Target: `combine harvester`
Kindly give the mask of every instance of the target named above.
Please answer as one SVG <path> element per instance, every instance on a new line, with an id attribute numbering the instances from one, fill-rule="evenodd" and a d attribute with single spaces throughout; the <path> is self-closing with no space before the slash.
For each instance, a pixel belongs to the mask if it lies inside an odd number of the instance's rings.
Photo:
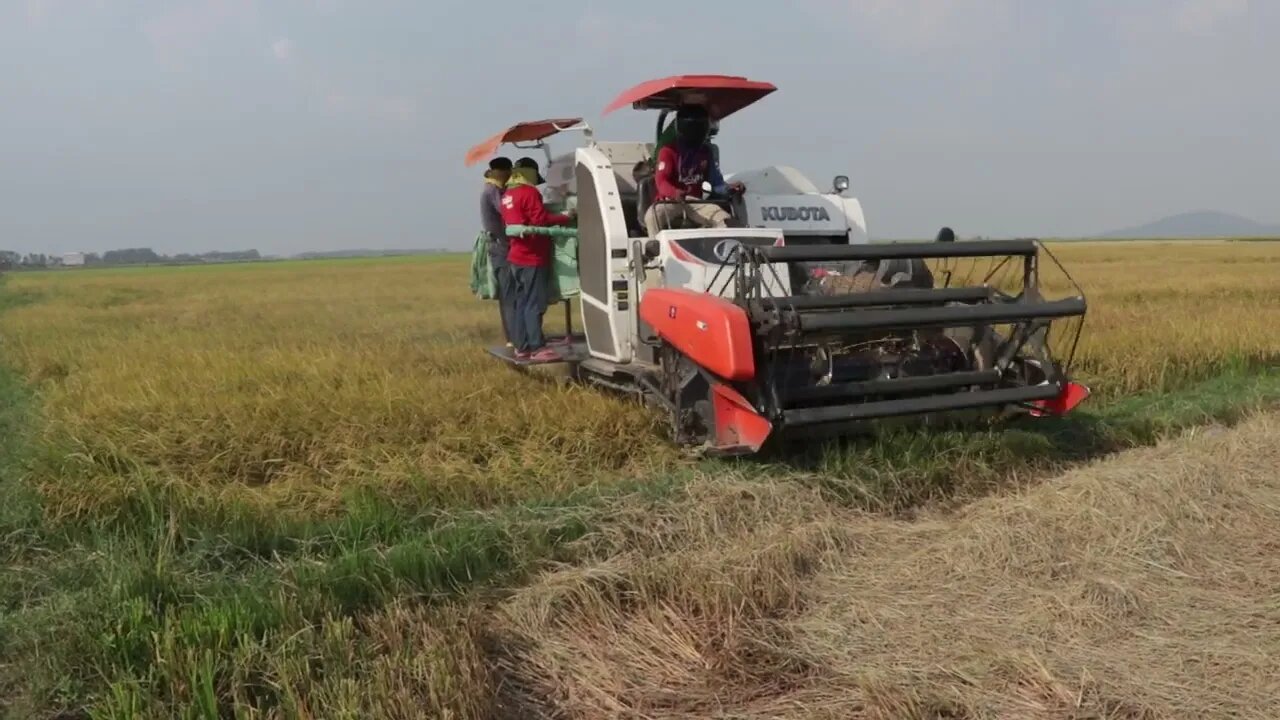
<path id="1" fill-rule="evenodd" d="M 775 91 L 774 85 L 738 77 L 698 75 L 653 80 L 626 91 L 605 108 L 606 114 L 622 107 L 659 111 L 656 142 L 600 142 L 580 118 L 526 122 L 499 133 L 467 153 L 468 165 L 491 154 L 504 143 L 546 149 L 545 139 L 568 129 L 583 132 L 586 142 L 569 154 L 548 159 L 547 184 L 579 212 L 576 227 L 581 335 L 567 327 L 563 358 L 574 380 L 639 396 L 668 413 L 674 442 L 713 454 L 756 453 L 768 439 L 848 433 L 878 419 L 969 412 L 998 417 L 1064 414 L 1086 398 L 1089 390 L 1067 377 L 1087 308 L 1083 293 L 1039 242 L 1032 240 L 870 244 L 860 202 L 845 195 L 849 180 L 839 175 L 826 193 L 791 167 L 770 167 L 726 176 L 745 185 L 745 194 L 713 200 L 729 211 L 737 228 L 672 228 L 647 238 L 642 219 L 653 195 L 652 163 L 675 109 L 685 103 L 705 106 L 714 124 Z M 1039 269 L 1048 257 L 1072 291 L 1060 300 L 1043 296 Z M 1050 338 L 1069 348 L 1065 363 L 1055 358 Z M 510 351 L 494 347 L 492 354 L 514 364 Z M 531 231 L 509 227 L 509 235 Z"/>

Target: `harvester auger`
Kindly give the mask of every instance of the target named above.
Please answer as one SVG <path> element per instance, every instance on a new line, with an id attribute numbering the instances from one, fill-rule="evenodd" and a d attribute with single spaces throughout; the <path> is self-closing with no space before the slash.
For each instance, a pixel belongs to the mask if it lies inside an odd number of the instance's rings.
<path id="1" fill-rule="evenodd" d="M 583 334 L 567 329 L 562 359 L 574 379 L 606 389 L 633 393 L 667 413 L 675 442 L 717 454 L 755 453 L 771 438 L 801 438 L 846 433 L 887 418 L 949 416 L 958 412 L 1000 418 L 1068 413 L 1088 395 L 1088 389 L 1070 379 L 1069 370 L 1087 307 L 1083 293 L 1048 250 L 1035 240 L 904 243 L 869 243 L 861 204 L 844 194 L 849 181 L 841 175 L 825 193 L 793 168 L 771 167 L 727 176 L 745 184 L 745 194 L 717 199 L 735 220 L 731 228 L 676 227 L 648 237 L 642 220 L 653 196 L 650 168 L 670 113 L 682 104 L 702 104 L 715 123 L 773 92 L 775 86 L 738 77 L 697 75 L 657 79 L 624 92 L 605 112 L 628 105 L 660 111 L 655 142 L 599 142 L 582 123 L 588 141 L 570 154 L 549 158 L 548 185 L 578 211 L 576 284 Z M 1060 274 L 1051 285 L 1068 293 L 1050 300 L 1040 274 L 1046 258 Z M 470 163 L 493 151 L 507 136 L 501 133 L 469 152 Z M 526 141 L 529 127 L 541 128 L 538 144 L 559 130 L 555 124 L 523 123 L 517 135 Z M 509 351 L 495 347 L 490 353 L 514 364 Z M 510 226 L 513 235 L 535 230 Z"/>

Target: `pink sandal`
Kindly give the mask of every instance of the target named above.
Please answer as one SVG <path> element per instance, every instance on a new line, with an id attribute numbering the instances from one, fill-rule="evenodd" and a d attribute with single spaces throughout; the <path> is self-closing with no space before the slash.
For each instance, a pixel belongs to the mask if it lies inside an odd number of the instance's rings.
<path id="1" fill-rule="evenodd" d="M 562 359 L 559 353 L 550 347 L 545 347 L 531 353 L 526 359 L 535 362 L 548 362 Z"/>

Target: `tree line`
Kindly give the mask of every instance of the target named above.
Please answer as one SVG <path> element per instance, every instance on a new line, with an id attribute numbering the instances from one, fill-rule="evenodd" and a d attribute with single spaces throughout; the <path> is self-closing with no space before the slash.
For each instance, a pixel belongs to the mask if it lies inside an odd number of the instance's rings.
<path id="1" fill-rule="evenodd" d="M 262 257 L 256 249 L 237 251 L 215 251 L 197 254 L 183 253 L 168 255 L 157 253 L 150 248 L 124 248 L 98 253 L 83 253 L 84 266 L 144 265 L 149 264 L 178 264 L 258 260 Z M 25 254 L 0 249 L 0 269 L 32 269 L 62 266 L 65 258 L 60 255 L 47 255 L 43 253 L 29 253 Z"/>

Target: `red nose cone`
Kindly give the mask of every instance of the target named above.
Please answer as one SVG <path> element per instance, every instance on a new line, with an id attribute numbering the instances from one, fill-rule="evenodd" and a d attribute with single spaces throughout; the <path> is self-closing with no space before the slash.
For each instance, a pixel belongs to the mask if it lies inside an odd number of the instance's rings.
<path id="1" fill-rule="evenodd" d="M 1071 411 L 1090 396 L 1089 388 L 1079 383 L 1068 381 L 1057 397 L 1044 401 L 1037 401 L 1034 405 L 1040 410 L 1034 413 L 1037 417 L 1047 414 L 1061 416 Z"/>

